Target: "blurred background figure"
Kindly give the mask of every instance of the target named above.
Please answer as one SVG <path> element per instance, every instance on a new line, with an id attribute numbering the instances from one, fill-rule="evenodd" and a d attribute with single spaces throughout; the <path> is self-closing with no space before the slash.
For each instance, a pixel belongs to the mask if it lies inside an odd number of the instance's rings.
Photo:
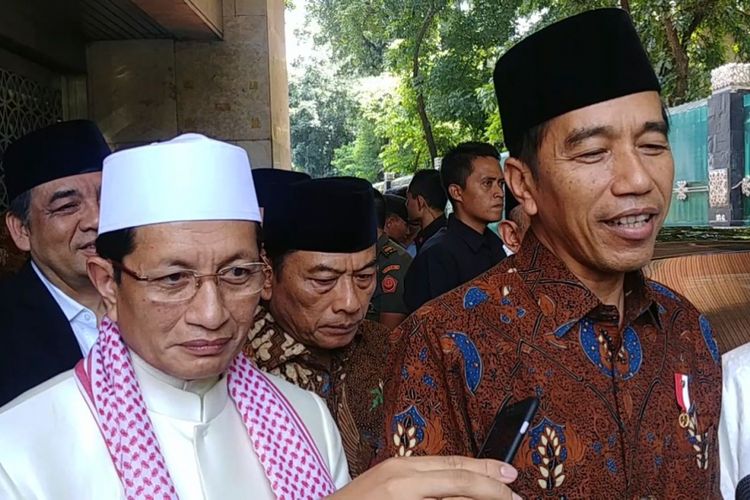
<path id="1" fill-rule="evenodd" d="M 411 224 L 420 226 L 414 241 L 417 254 L 425 242 L 447 224 L 445 213 L 447 201 L 447 196 L 440 179 L 440 173 L 436 170 L 420 170 L 415 173 L 409 185 L 406 195 L 407 216 Z"/>
<path id="2" fill-rule="evenodd" d="M 89 352 L 98 335 L 97 321 L 104 313 L 100 296 L 89 279 L 86 268 L 87 258 L 96 255 L 95 242 L 99 220 L 99 200 L 102 164 L 110 149 L 97 126 L 90 120 L 74 120 L 49 126 L 26 135 L 10 145 L 3 158 L 6 185 L 11 202 L 5 220 L 8 231 L 18 249 L 29 254 L 30 258 L 19 271 L 0 282 L 0 329 L 4 345 L 0 352 L 0 406 L 27 390 L 68 369 Z"/>
<path id="3" fill-rule="evenodd" d="M 381 323 L 391 329 L 399 325 L 405 318 L 408 312 L 403 300 L 404 278 L 412 260 L 411 256 L 400 246 L 394 242 L 384 230 L 388 223 L 388 198 L 402 198 L 387 194 L 383 195 L 373 188 L 376 215 L 378 220 L 377 263 L 378 270 L 377 285 L 370 303 L 367 319 Z M 405 204 L 401 204 L 403 210 L 405 213 Z"/>
<path id="4" fill-rule="evenodd" d="M 440 174 L 443 189 L 451 202 L 453 211 L 446 225 L 424 243 L 412 264 L 406 278 L 405 301 L 410 311 L 414 311 L 428 301 L 468 281 L 486 271 L 501 261 L 506 255 L 501 241 L 496 233 L 486 226 L 490 223 L 498 221 L 502 218 L 504 203 L 504 179 L 497 150 L 490 144 L 474 142 L 460 144 L 448 152 L 443 159 Z"/>

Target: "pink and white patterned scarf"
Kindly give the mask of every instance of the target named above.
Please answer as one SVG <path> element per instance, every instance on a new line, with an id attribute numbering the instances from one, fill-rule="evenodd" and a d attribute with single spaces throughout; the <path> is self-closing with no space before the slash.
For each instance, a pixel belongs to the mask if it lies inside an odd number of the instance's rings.
<path id="1" fill-rule="evenodd" d="M 99 338 L 89 354 L 76 365 L 75 373 L 79 388 L 97 422 L 128 499 L 178 499 L 177 494 L 160 449 L 133 367 L 129 352 L 121 338 L 116 324 L 106 317 L 101 322 Z M 291 405 L 270 380 L 240 353 L 234 360 L 227 373 L 228 392 L 244 422 L 255 452 L 258 456 L 275 496 L 279 499 L 319 499 L 332 493 L 335 489 L 330 473 L 306 427 Z"/>

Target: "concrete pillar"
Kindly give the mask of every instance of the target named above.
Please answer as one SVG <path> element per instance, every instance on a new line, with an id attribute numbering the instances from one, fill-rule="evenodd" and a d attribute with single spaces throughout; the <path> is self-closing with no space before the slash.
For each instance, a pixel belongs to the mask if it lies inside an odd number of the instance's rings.
<path id="1" fill-rule="evenodd" d="M 709 180 L 709 223 L 713 226 L 726 226 L 743 224 L 743 193 L 741 187 L 745 173 L 744 156 L 744 95 L 750 93 L 750 64 L 728 64 L 712 71 L 712 85 L 713 93 L 708 100 L 708 158 Z"/>
<path id="2" fill-rule="evenodd" d="M 89 45 L 87 56 L 90 117 L 99 122 L 107 137 L 119 148 L 170 138 L 183 132 L 196 132 L 239 145 L 248 151 L 253 167 L 291 168 L 289 137 L 288 92 L 283 31 L 283 0 L 223 0 L 223 39 L 215 41 L 145 40 L 96 42 Z"/>

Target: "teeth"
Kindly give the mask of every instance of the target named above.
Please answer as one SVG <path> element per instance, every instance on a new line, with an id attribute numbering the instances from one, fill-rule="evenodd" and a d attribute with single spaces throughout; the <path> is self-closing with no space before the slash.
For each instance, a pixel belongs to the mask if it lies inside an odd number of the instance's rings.
<path id="1" fill-rule="evenodd" d="M 644 225 L 651 217 L 650 215 L 643 214 L 635 216 L 628 216 L 622 217 L 610 223 L 616 225 L 626 226 L 631 228 L 640 227 Z"/>

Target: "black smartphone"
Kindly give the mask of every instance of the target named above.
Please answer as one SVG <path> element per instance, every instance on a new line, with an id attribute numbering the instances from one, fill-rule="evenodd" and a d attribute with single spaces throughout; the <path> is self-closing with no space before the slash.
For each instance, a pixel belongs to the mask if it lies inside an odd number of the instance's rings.
<path id="1" fill-rule="evenodd" d="M 512 463 L 524 437 L 531 424 L 539 406 L 539 399 L 531 397 L 514 404 L 505 406 L 498 411 L 486 439 L 477 456 L 479 458 L 492 458 L 512 465 Z"/>

